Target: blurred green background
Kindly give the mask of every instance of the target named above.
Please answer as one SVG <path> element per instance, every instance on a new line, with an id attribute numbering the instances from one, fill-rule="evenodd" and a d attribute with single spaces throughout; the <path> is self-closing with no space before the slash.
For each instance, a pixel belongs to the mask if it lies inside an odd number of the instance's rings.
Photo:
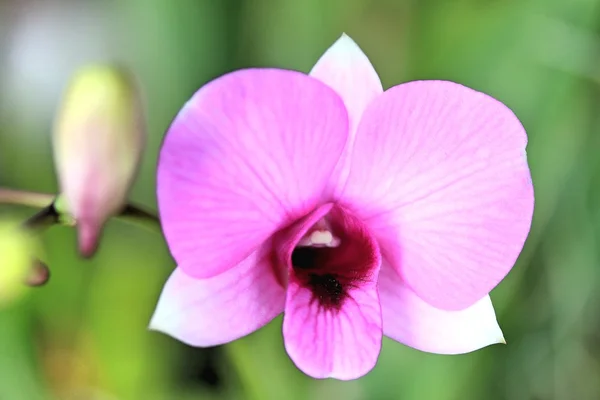
<path id="1" fill-rule="evenodd" d="M 77 258 L 74 230 L 56 226 L 45 233 L 40 257 L 52 267 L 51 283 L 0 309 L 0 400 L 75 399 L 416 399 L 600 400 L 600 270 L 598 263 L 600 244 L 600 90 L 600 0 L 218 0 L 124 0 L 118 1 L 0 0 L 0 186 L 56 192 L 50 143 L 51 124 L 62 91 L 73 71 L 85 63 L 113 61 L 124 64 L 138 75 L 144 92 L 150 136 L 141 173 L 130 198 L 135 202 L 155 208 L 154 179 L 157 153 L 164 133 L 177 111 L 198 87 L 220 74 L 242 67 L 273 66 L 307 71 L 343 31 L 355 39 L 372 61 L 386 87 L 414 79 L 449 79 L 488 93 L 512 107 L 529 132 L 528 154 L 536 192 L 536 209 L 531 235 L 516 267 L 491 295 L 508 343 L 461 356 L 442 356 L 423 353 L 386 339 L 377 367 L 366 377 L 350 382 L 312 380 L 295 369 L 282 347 L 280 318 L 260 331 L 230 345 L 207 350 L 193 349 L 146 328 L 161 288 L 174 265 L 161 237 L 116 220 L 109 223 L 98 255 L 88 262 Z M 26 218 L 33 210 L 1 205 L 0 214 Z"/>

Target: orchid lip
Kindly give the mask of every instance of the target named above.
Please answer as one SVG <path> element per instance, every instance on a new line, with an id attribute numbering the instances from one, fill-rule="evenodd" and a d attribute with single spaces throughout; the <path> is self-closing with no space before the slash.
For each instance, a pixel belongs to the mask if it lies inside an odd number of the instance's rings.
<path id="1" fill-rule="evenodd" d="M 314 296 L 313 301 L 318 301 L 322 307 L 328 308 L 339 309 L 347 295 L 347 287 L 351 284 L 338 274 L 327 272 L 327 265 L 324 265 L 324 259 L 330 257 L 331 248 L 325 247 L 297 247 L 292 254 L 292 265 L 295 275 L 303 281 L 304 285 L 309 286 Z"/>
<path id="2" fill-rule="evenodd" d="M 295 280 L 302 286 L 309 289 L 312 294 L 312 302 L 326 310 L 338 312 L 351 296 L 351 291 L 361 285 L 365 280 L 370 279 L 371 271 L 376 262 L 369 238 L 364 237 L 365 232 L 355 230 L 355 225 L 346 223 L 349 218 L 347 211 L 338 206 L 333 206 L 329 212 L 310 227 L 293 248 L 288 262 L 290 278 Z"/>

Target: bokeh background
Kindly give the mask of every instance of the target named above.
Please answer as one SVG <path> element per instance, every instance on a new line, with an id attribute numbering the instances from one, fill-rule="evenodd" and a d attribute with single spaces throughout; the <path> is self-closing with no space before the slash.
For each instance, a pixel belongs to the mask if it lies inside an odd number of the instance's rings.
<path id="1" fill-rule="evenodd" d="M 157 155 L 163 134 L 177 111 L 196 89 L 216 76 L 241 67 L 273 66 L 307 71 L 343 31 L 352 36 L 369 56 L 386 87 L 414 79 L 450 79 L 490 94 L 512 107 L 529 132 L 528 154 L 536 193 L 536 210 L 531 234 L 516 267 L 491 295 L 508 344 L 492 346 L 468 355 L 442 356 L 423 353 L 386 339 L 378 365 L 368 376 L 355 381 L 313 380 L 297 371 L 283 350 L 280 318 L 260 331 L 230 345 L 209 349 L 193 349 L 146 328 L 162 286 L 174 266 L 162 237 L 115 220 L 109 223 L 97 257 L 85 262 L 77 257 L 74 230 L 56 226 L 46 232 L 38 256 L 50 265 L 53 274 L 48 286 L 30 291 L 18 301 L 0 305 L 0 400 L 75 399 L 364 399 L 443 400 L 457 399 L 564 400 L 600 399 L 600 241 L 600 91 L 600 0 L 124 0 L 118 1 L 0 0 L 0 186 L 50 192 L 57 191 L 50 142 L 52 120 L 67 80 L 78 67 L 93 62 L 119 62 L 134 72 L 142 83 L 150 136 L 142 168 L 131 195 L 132 201 L 155 209 L 154 179 Z M 35 210 L 0 205 L 0 216 L 27 217 Z"/>

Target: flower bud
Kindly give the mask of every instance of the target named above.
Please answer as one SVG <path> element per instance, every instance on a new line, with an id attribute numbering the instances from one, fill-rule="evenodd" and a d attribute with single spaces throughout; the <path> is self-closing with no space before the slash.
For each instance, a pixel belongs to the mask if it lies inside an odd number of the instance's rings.
<path id="1" fill-rule="evenodd" d="M 50 277 L 50 271 L 47 265 L 41 261 L 35 258 L 32 263 L 28 274 L 25 281 L 25 284 L 31 287 L 37 287 L 45 285 L 48 281 Z"/>
<path id="2" fill-rule="evenodd" d="M 31 256 L 35 246 L 34 238 L 27 232 L 19 228 L 18 223 L 7 220 L 0 220 L 0 305 L 6 304 L 20 296 L 26 289 L 25 284 L 31 272 L 32 262 Z"/>
<path id="3" fill-rule="evenodd" d="M 57 115 L 53 135 L 55 162 L 59 179 L 63 209 L 73 217 L 77 226 L 80 253 L 85 256 L 91 256 L 95 251 L 102 228 L 107 219 L 121 210 L 126 202 L 128 193 L 137 172 L 145 142 L 145 130 L 139 96 L 131 77 L 122 70 L 105 66 L 89 66 L 76 73 L 64 95 L 62 106 Z"/>

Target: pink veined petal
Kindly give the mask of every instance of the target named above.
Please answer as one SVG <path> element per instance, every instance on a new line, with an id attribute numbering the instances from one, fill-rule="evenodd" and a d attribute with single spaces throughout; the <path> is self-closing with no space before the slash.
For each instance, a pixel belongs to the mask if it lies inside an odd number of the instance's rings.
<path id="1" fill-rule="evenodd" d="M 332 208 L 330 204 L 326 204 L 301 221 L 286 234 L 290 239 L 278 252 L 281 257 L 286 259 L 289 266 L 289 277 L 283 325 L 283 334 L 286 351 L 299 369 L 315 378 L 334 378 L 344 380 L 356 379 L 370 371 L 375 365 L 380 351 L 382 338 L 381 313 L 377 288 L 377 278 L 381 261 L 377 244 L 357 219 L 338 208 Z M 299 240 L 311 227 L 328 212 L 335 232 L 342 232 L 339 258 L 330 260 L 331 264 L 310 269 L 307 276 L 333 276 L 340 280 L 335 283 L 342 289 L 339 303 L 332 299 L 325 286 L 312 286 L 305 280 L 307 271 L 304 267 L 298 271 L 290 263 L 292 251 Z M 356 261 L 365 263 L 364 269 L 351 265 Z M 356 279 L 352 279 L 353 273 L 358 275 Z M 346 240 L 349 247 L 343 248 Z"/>
<path id="2" fill-rule="evenodd" d="M 267 257 L 263 256 L 257 251 L 238 265 L 224 273 L 215 277 L 206 279 L 194 279 L 178 268 L 172 274 L 164 288 L 149 327 L 167 334 L 189 345 L 200 347 L 206 347 L 226 343 L 247 335 L 264 326 L 283 311 L 285 298 L 285 290 L 277 281 Z"/>
<path id="3" fill-rule="evenodd" d="M 212 81 L 199 90 L 179 113 L 166 136 L 159 158 L 157 188 L 159 211 L 164 232 L 171 251 L 180 268 L 191 276 L 205 278 L 219 274 L 239 263 L 277 230 L 309 212 L 321 201 L 323 191 L 344 147 L 348 134 L 348 116 L 342 101 L 333 90 L 317 80 L 298 72 L 273 69 L 251 69 L 233 72 Z"/>
<path id="4" fill-rule="evenodd" d="M 381 320 L 381 313 L 376 285 L 373 283 L 351 292 L 351 297 L 339 312 L 320 309 L 317 303 L 312 301 L 312 291 L 295 283 L 291 282 L 288 288 L 287 301 L 284 314 L 283 331 L 286 351 L 297 367 L 305 373 L 315 378 L 334 378 L 342 380 L 356 379 L 366 374 L 375 366 L 380 352 L 382 339 Z"/>
<path id="5" fill-rule="evenodd" d="M 350 156 L 354 143 L 355 131 L 365 109 L 379 94 L 384 92 L 378 75 L 368 58 L 354 41 L 347 34 L 343 34 L 321 57 L 312 69 L 310 75 L 324 82 L 336 91 L 342 98 L 348 111 L 350 124 L 350 133 L 344 153 L 340 159 L 331 180 L 333 194 L 336 195 L 342 190 L 350 168 Z"/>
<path id="6" fill-rule="evenodd" d="M 387 264 L 383 262 L 379 277 L 379 290 L 383 320 L 383 329 L 384 335 L 416 349 L 423 351 L 442 354 L 459 354 L 474 351 L 492 344 L 505 343 L 502 332 L 497 322 L 495 312 L 489 296 L 485 297 L 466 309 L 458 311 L 445 311 L 433 307 L 421 299 L 409 288 L 402 281 L 397 273 Z"/>
<path id="7" fill-rule="evenodd" d="M 378 239 L 384 256 L 400 274 L 404 281 L 425 301 L 438 308 L 450 310 L 464 309 L 485 296 L 502 280 L 512 267 L 521 251 L 529 231 L 533 212 L 534 194 L 525 152 L 527 136 L 517 117 L 502 103 L 486 95 L 455 83 L 443 81 L 416 81 L 393 87 L 375 100 L 365 112 L 357 133 L 351 171 L 343 196 L 343 203 L 365 221 Z"/>

